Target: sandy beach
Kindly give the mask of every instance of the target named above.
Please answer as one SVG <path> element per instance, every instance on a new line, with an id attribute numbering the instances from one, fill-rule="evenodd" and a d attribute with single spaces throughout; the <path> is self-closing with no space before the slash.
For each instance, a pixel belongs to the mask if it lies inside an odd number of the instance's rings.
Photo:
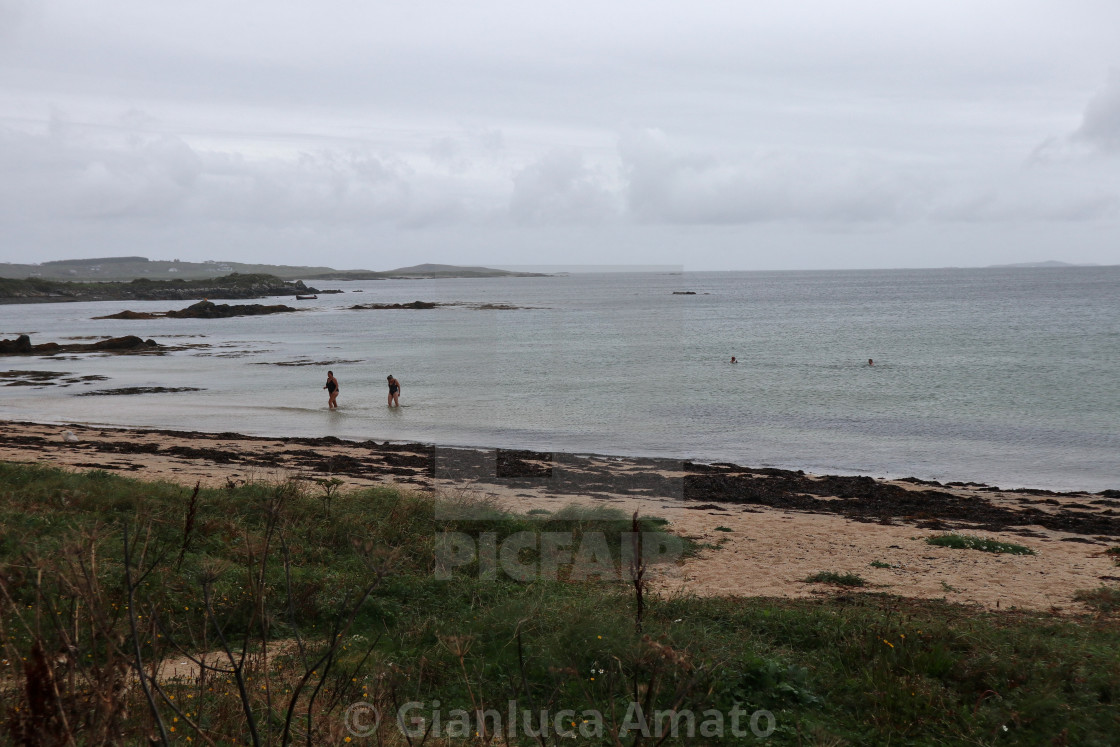
<path id="1" fill-rule="evenodd" d="M 347 488 L 390 483 L 417 490 L 485 498 L 514 511 L 555 510 L 568 505 L 602 505 L 667 518 L 673 531 L 703 543 L 708 548 L 662 575 L 657 582 L 665 593 L 794 597 L 837 593 L 837 588 L 802 581 L 820 571 L 858 574 L 870 583 L 862 590 L 919 598 L 937 598 L 999 610 L 1023 609 L 1070 613 L 1086 611 L 1073 597 L 1074 592 L 1120 581 L 1120 570 L 1104 550 L 1120 544 L 1120 493 L 1057 493 L 1039 490 L 1003 490 L 989 485 L 810 475 L 792 471 L 664 460 L 502 450 L 474 450 L 427 445 L 345 441 L 334 438 L 263 438 L 235 434 L 99 428 L 3 421 L 0 427 L 0 461 L 45 463 L 72 469 L 101 469 L 139 478 L 218 487 L 233 482 L 339 478 Z M 1009 555 L 935 547 L 923 540 L 946 531 L 957 531 L 1029 546 L 1036 555 Z"/>

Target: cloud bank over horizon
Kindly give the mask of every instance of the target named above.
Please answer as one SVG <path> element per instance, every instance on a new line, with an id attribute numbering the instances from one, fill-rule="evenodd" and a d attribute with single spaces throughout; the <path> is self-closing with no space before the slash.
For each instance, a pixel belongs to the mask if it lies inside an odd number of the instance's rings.
<path id="1" fill-rule="evenodd" d="M 489 0 L 469 10 L 434 1 L 407 8 L 360 9 L 335 1 L 315 10 L 297 3 L 200 4 L 192 10 L 113 0 L 96 12 L 75 0 L 0 0 L 0 261 L 20 262 L 117 254 L 385 268 L 425 261 L 459 264 L 682 263 L 686 269 L 781 269 L 971 265 L 1050 259 L 1111 264 L 1120 262 L 1120 58 L 1104 29 L 1120 27 L 1120 8 L 1084 0 L 1059 8 L 1049 3 L 925 4 L 887 11 L 865 1 L 843 13 L 822 1 L 802 15 L 770 2 L 737 11 L 718 4 L 576 4 L 578 13 L 534 13 L 516 4 Z"/>

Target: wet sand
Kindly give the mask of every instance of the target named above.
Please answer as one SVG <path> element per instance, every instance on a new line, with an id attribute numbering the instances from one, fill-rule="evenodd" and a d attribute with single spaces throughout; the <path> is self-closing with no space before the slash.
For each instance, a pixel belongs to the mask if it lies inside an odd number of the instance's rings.
<path id="1" fill-rule="evenodd" d="M 485 498 L 514 511 L 555 510 L 571 504 L 613 507 L 667 518 L 671 529 L 708 547 L 657 579 L 663 591 L 695 594 L 794 597 L 836 593 L 836 588 L 802 581 L 815 572 L 856 573 L 868 581 L 867 590 L 920 598 L 939 598 L 991 608 L 1083 612 L 1073 592 L 1120 583 L 1120 569 L 1104 551 L 1120 544 L 1120 492 L 1064 493 L 1036 490 L 1006 490 L 979 484 L 811 475 L 793 471 L 667 460 L 502 450 L 473 450 L 426 445 L 344 441 L 336 438 L 263 438 L 237 434 L 94 428 L 0 421 L 0 461 L 43 463 L 75 469 L 101 469 L 144 479 L 217 486 L 248 481 L 339 478 L 349 488 L 391 483 L 412 489 Z M 958 531 L 1028 546 L 1036 555 L 1005 555 L 930 546 L 924 539 L 946 531 Z M 76 443 L 63 439 L 66 430 L 76 435 Z"/>

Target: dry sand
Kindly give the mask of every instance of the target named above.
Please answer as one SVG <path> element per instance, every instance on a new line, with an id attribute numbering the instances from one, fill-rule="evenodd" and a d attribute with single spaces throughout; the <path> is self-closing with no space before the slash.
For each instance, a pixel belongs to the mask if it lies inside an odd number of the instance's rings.
<path id="1" fill-rule="evenodd" d="M 148 480 L 219 486 L 232 482 L 340 478 L 348 488 L 393 483 L 414 489 L 489 498 L 510 511 L 555 510 L 571 504 L 612 507 L 667 518 L 673 531 L 711 546 L 657 578 L 663 591 L 711 595 L 774 596 L 794 597 L 836 593 L 836 588 L 802 581 L 818 571 L 859 574 L 870 583 L 867 590 L 920 598 L 939 598 L 1001 610 L 1086 611 L 1072 598 L 1075 591 L 1120 583 L 1120 570 L 1104 550 L 1120 544 L 1120 494 L 1058 494 L 1045 491 L 1004 491 L 988 486 L 825 477 L 669 461 L 504 451 L 436 448 L 429 445 L 343 442 L 337 439 L 260 438 L 237 435 L 93 428 L 0 421 L 0 461 L 37 462 L 77 469 L 104 469 Z M 1008 555 L 933 547 L 923 540 L 950 529 L 1028 546 L 1036 555 Z M 68 443 L 67 430 L 79 440 Z"/>

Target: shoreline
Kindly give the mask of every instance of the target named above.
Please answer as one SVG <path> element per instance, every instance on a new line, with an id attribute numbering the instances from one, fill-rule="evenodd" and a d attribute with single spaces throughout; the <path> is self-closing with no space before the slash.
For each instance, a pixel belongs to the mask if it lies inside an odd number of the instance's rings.
<path id="1" fill-rule="evenodd" d="M 1103 551 L 1120 543 L 1120 490 L 1095 493 L 1001 488 L 973 483 L 808 474 L 798 471 L 668 459 L 435 446 L 428 444 L 345 440 L 335 437 L 270 437 L 239 434 L 0 421 L 0 461 L 45 463 L 71 469 L 101 469 L 126 476 L 193 486 L 197 480 L 210 487 L 264 480 L 341 480 L 343 490 L 390 484 L 420 491 L 480 498 L 515 512 L 551 512 L 569 505 L 604 506 L 667 518 L 673 531 L 701 543 L 706 548 L 659 580 L 662 590 L 705 595 L 804 596 L 834 592 L 834 588 L 802 581 L 817 571 L 856 573 L 870 582 L 865 589 L 921 598 L 941 598 L 1005 611 L 1010 607 L 1057 612 L 1082 610 L 1072 599 L 1074 592 L 1120 581 L 1120 570 Z M 1029 546 L 1037 555 L 1011 556 L 930 546 L 922 540 L 949 531 L 981 535 Z M 68 430 L 79 440 L 64 440 Z"/>
<path id="2" fill-rule="evenodd" d="M 901 471 L 876 472 L 840 466 L 815 466 L 807 468 L 799 464 L 770 461 L 748 467 L 732 460 L 736 457 L 680 456 L 673 454 L 651 454 L 647 451 L 623 449 L 607 453 L 592 449 L 550 450 L 546 447 L 489 445 L 451 441 L 439 443 L 423 441 L 387 439 L 383 441 L 355 436 L 308 435 L 280 436 L 267 433 L 193 430 L 182 430 L 159 424 L 131 425 L 94 421 L 68 421 L 64 419 L 22 420 L 0 416 L 0 425 L 37 425 L 105 431 L 129 431 L 173 435 L 207 437 L 223 435 L 245 440 L 286 441 L 298 440 L 303 443 L 379 444 L 391 447 L 407 446 L 422 449 L 511 452 L 518 451 L 560 455 L 571 458 L 614 459 L 646 463 L 687 463 L 699 465 L 723 464 L 759 472 L 765 470 L 842 478 L 867 478 L 882 482 L 896 482 L 930 486 L 936 488 L 962 487 L 1010 493 L 1120 497 L 1120 477 L 1103 488 L 1062 486 L 1038 487 L 1036 483 L 1014 479 L 986 482 L 981 476 L 974 479 L 921 477 Z M 56 379 L 66 379 L 67 384 L 105 378 L 55 372 L 15 371 L 13 373 L 33 377 L 26 382 L 18 381 L 11 386 L 33 386 L 37 375 L 48 375 Z M 134 387 L 121 389 L 80 392 L 74 396 L 117 394 L 143 394 L 160 392 L 199 391 L 195 389 L 153 388 Z M 272 365 L 330 366 L 334 360 L 317 363 L 297 363 Z"/>
<path id="3" fill-rule="evenodd" d="M 773 475 L 794 475 L 842 480 L 857 479 L 886 483 L 903 483 L 934 488 L 961 488 L 986 492 L 1055 496 L 1102 497 L 1120 499 L 1120 479 L 1116 489 L 1091 490 L 1038 488 L 1026 484 L 1007 488 L 976 480 L 959 480 L 943 481 L 906 475 L 871 475 L 855 470 L 841 469 L 825 472 L 811 472 L 791 466 L 747 466 L 722 460 L 697 457 L 654 456 L 623 452 L 609 454 L 586 450 L 572 451 L 543 451 L 539 449 L 450 443 L 442 444 L 423 442 L 348 438 L 335 436 L 292 436 L 258 435 L 250 433 L 184 430 L 147 426 L 0 419 L 0 427 L 7 429 L 15 427 L 50 427 L 74 430 L 162 435 L 173 438 L 226 439 L 254 442 L 271 442 L 313 445 L 352 446 L 373 449 L 403 450 L 418 452 L 486 452 L 531 454 L 536 459 L 608 460 L 651 465 L 687 465 L 701 469 L 717 467 L 737 472 Z M 99 391 L 79 394 L 103 394 Z M 4 442 L 0 431 L 0 446 Z M 130 389 L 119 393 L 133 393 Z"/>

